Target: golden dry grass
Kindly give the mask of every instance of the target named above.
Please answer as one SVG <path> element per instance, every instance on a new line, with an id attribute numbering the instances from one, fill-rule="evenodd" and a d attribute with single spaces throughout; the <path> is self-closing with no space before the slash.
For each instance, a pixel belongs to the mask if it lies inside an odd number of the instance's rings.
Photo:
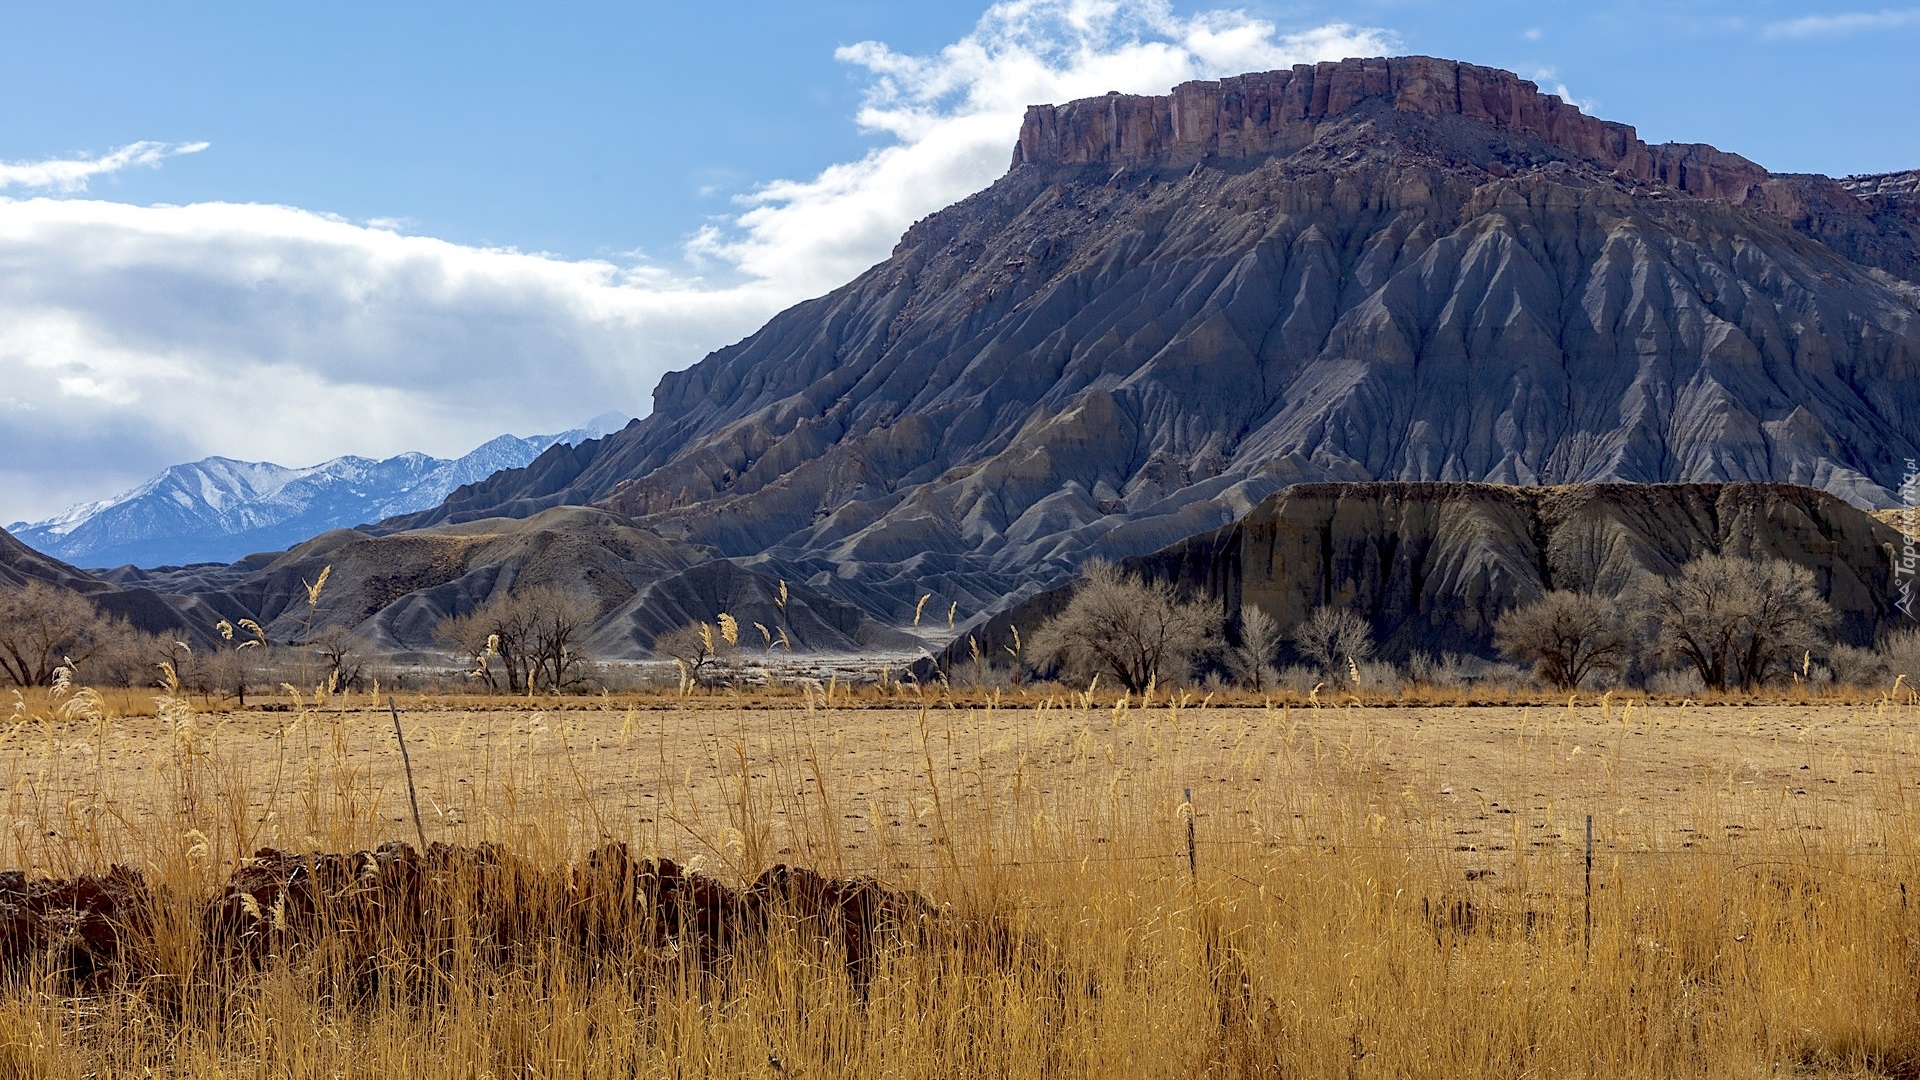
<path id="1" fill-rule="evenodd" d="M 942 954 L 972 947 L 958 940 L 892 949 L 866 1003 L 805 941 L 771 939 L 710 978 L 635 969 L 615 978 L 556 954 L 551 964 L 473 971 L 434 1001 L 330 999 L 300 958 L 273 965 L 234 991 L 164 1009 L 140 986 L 74 997 L 43 971 L 0 995 L 0 1074 L 47 1076 L 1413 1076 L 1920 1075 L 1920 929 L 1915 808 L 1920 708 L 1900 703 L 1709 708 L 1613 702 L 1517 708 L 1225 708 L 1055 697 L 1050 702 L 828 707 L 816 698 L 761 708 L 716 701 L 495 702 L 486 709 L 402 700 L 429 840 L 502 842 L 546 864 L 573 859 L 611 836 L 739 884 L 776 861 L 878 877 L 925 893 L 960 918 L 997 920 L 1032 946 L 1022 965 Z M 388 713 L 350 695 L 323 709 L 20 722 L 0 747 L 5 864 L 49 875 L 134 864 L 185 905 L 207 895 L 256 845 L 342 851 L 414 835 Z M 1589 814 L 1598 833 L 1589 924 L 1583 843 Z M 167 951 L 160 975 L 191 984 L 191 949 Z"/>

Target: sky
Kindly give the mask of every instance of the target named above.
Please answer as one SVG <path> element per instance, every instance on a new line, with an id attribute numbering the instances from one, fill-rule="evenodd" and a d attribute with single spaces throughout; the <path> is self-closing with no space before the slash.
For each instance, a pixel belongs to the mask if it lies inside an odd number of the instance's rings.
<path id="1" fill-rule="evenodd" d="M 886 255 L 906 225 L 990 183 L 1004 171 L 1024 105 L 1118 91 L 1161 94 L 1176 82 L 1353 55 L 1421 53 L 1509 68 L 1652 141 L 1707 141 L 1779 171 L 1870 172 L 1920 167 L 1920 105 L 1908 78 L 1920 41 L 1920 7 L 1767 2 L 1252 2 L 1230 6 L 1155 0 L 648 3 L 113 3 L 0 1 L 0 446 L 0 522 L 35 519 L 133 486 L 168 465 L 214 454 L 300 466 L 342 454 L 461 453 L 497 434 L 559 431 L 612 408 L 643 416 L 658 378 L 750 333 L 779 309 L 836 287 Z"/>

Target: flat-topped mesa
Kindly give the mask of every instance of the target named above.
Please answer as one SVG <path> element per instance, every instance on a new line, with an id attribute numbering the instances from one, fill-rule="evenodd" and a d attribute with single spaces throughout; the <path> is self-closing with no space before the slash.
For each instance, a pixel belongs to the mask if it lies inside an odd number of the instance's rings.
<path id="1" fill-rule="evenodd" d="M 1459 115 L 1539 139 L 1635 179 L 1660 183 L 1704 197 L 1741 200 L 1770 174 L 1750 160 L 1701 144 L 1646 145 L 1629 125 L 1600 120 L 1510 72 L 1429 56 L 1345 60 L 1179 85 L 1167 96 L 1119 95 L 1028 108 L 1012 165 L 1118 163 L 1156 159 L 1180 162 L 1212 155 L 1231 157 L 1293 152 L 1311 141 L 1316 123 L 1373 99 L 1388 98 L 1397 110 L 1437 116 Z"/>

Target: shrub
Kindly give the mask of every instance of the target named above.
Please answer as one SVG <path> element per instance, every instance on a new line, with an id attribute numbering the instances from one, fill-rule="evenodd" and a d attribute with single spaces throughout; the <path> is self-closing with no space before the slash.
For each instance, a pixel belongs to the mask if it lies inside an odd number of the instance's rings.
<path id="1" fill-rule="evenodd" d="M 701 622 L 693 622 L 659 636 L 654 645 L 655 654 L 669 658 L 679 665 L 684 683 L 712 686 L 731 681 L 732 659 L 736 650 L 737 636 L 730 640 L 725 631 L 725 624 L 719 627 Z"/>
<path id="2" fill-rule="evenodd" d="M 1106 562 L 1091 562 L 1065 611 L 1038 627 L 1029 648 L 1038 662 L 1077 677 L 1111 675 L 1133 693 L 1143 692 L 1150 683 L 1164 684 L 1183 680 L 1190 674 L 1192 662 L 1212 638 L 1218 622 L 1202 604 L 1183 601 L 1169 583 L 1145 582 Z"/>
<path id="3" fill-rule="evenodd" d="M 1360 616 L 1345 608 L 1323 606 L 1315 608 L 1293 631 L 1292 637 L 1296 650 L 1319 668 L 1323 677 L 1344 680 L 1350 677 L 1349 664 L 1358 665 L 1371 659 L 1374 649 L 1371 626 Z"/>
<path id="4" fill-rule="evenodd" d="M 1495 621 L 1494 645 L 1508 658 L 1531 664 L 1536 678 L 1561 690 L 1576 688 L 1597 673 L 1623 671 L 1632 656 L 1635 639 L 1625 620 L 1617 616 L 1617 603 L 1591 594 L 1554 589 L 1532 604 L 1509 609 Z"/>
<path id="5" fill-rule="evenodd" d="M 1687 665 L 1698 674 L 1704 686 L 1715 689 L 1753 689 L 1825 644 L 1824 632 L 1834 620 L 1832 609 L 1818 593 L 1812 574 L 1804 568 L 1776 559 L 1757 560 L 1708 554 L 1691 561 L 1672 577 L 1653 582 L 1641 591 L 1654 629 L 1653 646 L 1656 656 Z"/>

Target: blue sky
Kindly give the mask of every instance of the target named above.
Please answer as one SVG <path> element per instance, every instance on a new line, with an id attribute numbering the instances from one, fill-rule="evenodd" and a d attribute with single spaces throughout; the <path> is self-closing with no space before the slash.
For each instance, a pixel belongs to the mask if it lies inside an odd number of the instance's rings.
<path id="1" fill-rule="evenodd" d="M 1866 172 L 1920 166 L 1920 107 L 1909 80 L 1920 37 L 1920 8 L 1786 3 L 1252 3 L 1224 6 L 1155 0 L 1014 0 L 989 9 L 982 3 L 107 4 L 0 4 L 0 438 L 16 451 L 0 467 L 0 521 L 34 517 L 132 485 L 167 464 L 214 453 L 303 465 L 340 453 L 457 452 L 502 431 L 558 430 L 612 406 L 643 414 L 657 377 L 745 334 L 782 306 L 833 287 L 885 255 L 903 225 L 989 182 L 1004 166 L 1021 104 L 1120 89 L 1159 93 L 1180 79 L 1359 53 L 1422 52 L 1514 69 L 1651 139 L 1713 142 L 1780 171 Z"/>

